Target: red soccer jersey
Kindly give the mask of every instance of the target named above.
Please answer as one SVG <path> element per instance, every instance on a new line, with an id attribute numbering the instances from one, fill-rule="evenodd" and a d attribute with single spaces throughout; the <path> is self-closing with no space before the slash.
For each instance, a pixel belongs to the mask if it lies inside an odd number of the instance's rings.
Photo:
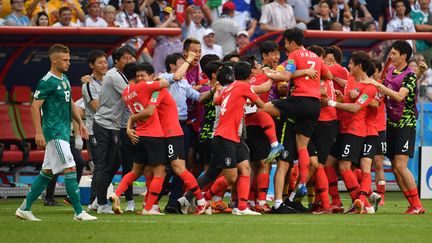
<path id="1" fill-rule="evenodd" d="M 260 75 L 255 75 L 251 77 L 249 83 L 253 86 L 257 86 L 262 84 L 268 81 L 270 79 L 264 74 L 258 74 Z M 268 102 L 269 100 L 270 90 L 266 92 L 258 95 L 263 102 Z"/>
<path id="2" fill-rule="evenodd" d="M 329 71 L 332 73 L 333 77 L 342 78 L 340 79 L 348 80 L 349 73 L 347 69 L 338 64 L 335 64 L 331 66 L 328 66 Z M 343 94 L 344 88 L 335 81 L 334 82 L 334 86 L 335 90 L 338 90 L 342 92 Z"/>
<path id="3" fill-rule="evenodd" d="M 321 108 L 320 115 L 318 121 L 330 121 L 337 120 L 337 117 L 336 110 L 334 107 L 326 106 Z M 333 85 L 333 81 L 331 80 L 324 80 L 322 86 L 323 84 L 327 91 L 327 97 L 332 100 L 334 101 L 336 100 L 334 87 Z"/>
<path id="4" fill-rule="evenodd" d="M 156 105 L 160 121 L 164 134 L 165 138 L 179 136 L 183 136 L 183 131 L 180 125 L 179 121 L 177 108 L 176 103 L 169 92 L 166 88 L 160 90 L 159 93 L 158 98 L 150 101 L 150 104 Z"/>
<path id="5" fill-rule="evenodd" d="M 152 93 L 160 88 L 160 83 L 151 81 L 142 81 L 136 84 L 132 83 L 127 86 L 122 93 L 122 97 L 127 106 L 132 114 L 137 114 L 144 110 L 148 106 L 150 98 L 155 98 Z M 157 111 L 145 121 L 136 121 L 136 133 L 138 136 L 155 137 L 164 137 L 164 133 L 162 129 L 161 125 L 159 121 L 159 117 Z"/>
<path id="6" fill-rule="evenodd" d="M 377 110 L 377 116 L 376 127 L 378 132 L 385 131 L 386 129 L 386 112 L 384 100 L 384 96 L 380 99 L 380 102 L 379 106 Z"/>
<path id="7" fill-rule="evenodd" d="M 226 139 L 236 142 L 240 142 L 240 138 L 239 136 L 241 127 L 240 125 L 241 121 L 244 116 L 244 107 L 248 98 L 251 102 L 255 102 L 259 97 L 253 92 L 249 83 L 241 81 L 235 81 L 222 91 L 221 95 L 218 98 L 215 103 L 215 105 L 220 105 L 221 107 L 220 111 L 219 122 L 215 130 L 214 136 L 220 136 Z"/>
<path id="8" fill-rule="evenodd" d="M 311 79 L 307 76 L 302 76 L 294 79 L 294 90 L 291 96 L 297 96 L 312 97 L 320 99 L 320 85 L 321 75 L 327 74 L 328 68 L 324 64 L 321 58 L 314 53 L 304 48 L 302 48 L 290 53 L 288 59 L 288 63 L 286 66 L 286 70 L 292 73 L 296 70 L 299 70 L 312 68 L 318 71 L 318 75 L 315 79 Z"/>
<path id="9" fill-rule="evenodd" d="M 378 131 L 377 127 L 379 118 L 378 117 L 378 111 L 380 108 L 381 107 L 376 108 L 370 107 L 368 106 L 365 120 L 366 124 L 366 136 L 376 136 L 378 135 Z M 375 96 L 375 100 L 380 103 L 384 100 L 383 94 L 381 92 L 377 91 Z"/>
<path id="10" fill-rule="evenodd" d="M 360 93 L 357 99 L 353 102 L 350 98 L 348 92 L 344 95 L 344 103 L 355 103 L 361 106 L 362 108 L 358 113 L 354 113 L 344 112 L 343 118 L 341 121 L 341 127 L 340 133 L 347 133 L 362 137 L 366 137 L 366 124 L 365 120 L 366 114 L 366 108 L 370 102 L 374 99 L 377 91 L 376 87 L 370 84 L 366 84 L 358 82 L 356 82 L 348 89 L 357 89 Z"/>

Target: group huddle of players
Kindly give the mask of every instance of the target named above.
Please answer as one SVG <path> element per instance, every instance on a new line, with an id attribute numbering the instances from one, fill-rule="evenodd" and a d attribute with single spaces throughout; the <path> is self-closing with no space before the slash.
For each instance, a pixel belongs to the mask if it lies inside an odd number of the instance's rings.
<path id="1" fill-rule="evenodd" d="M 345 211 L 349 213 L 376 213 L 379 204 L 384 204 L 385 180 L 382 165 L 385 154 L 392 162 L 392 167 L 399 186 L 409 202 L 408 214 L 420 214 L 425 212 L 418 197 L 416 186 L 406 165 L 414 150 L 416 110 L 415 106 L 416 86 L 416 75 L 406 64 L 413 51 L 407 41 L 394 41 L 389 56 L 391 60 L 384 68 L 364 51 L 355 52 L 350 56 L 348 70 L 341 66 L 342 52 L 338 47 L 303 46 L 304 36 L 301 30 L 294 28 L 283 32 L 288 59 L 280 63 L 279 47 L 275 42 L 267 41 L 260 45 L 262 65 L 252 56 L 234 57 L 228 63 L 202 57 L 200 64 L 206 79 L 202 80 L 202 91 L 208 92 L 208 98 L 199 104 L 200 113 L 198 159 L 206 164 L 204 173 L 196 179 L 185 167 L 184 134 L 178 116 L 176 101 L 166 88 L 175 81 L 163 76 L 155 77 L 154 69 L 151 64 L 127 64 L 123 71 L 131 81 L 121 96 L 132 114 L 128 122 L 127 133 L 134 145 L 134 169 L 124 176 L 115 192 L 110 198 L 114 213 L 122 213 L 119 198 L 131 183 L 143 174 L 146 179 L 147 192 L 145 196 L 143 214 L 157 215 L 161 213 L 158 205 L 165 176 L 165 168 L 169 162 L 173 170 L 184 182 L 185 195 L 178 200 L 178 205 L 183 213 L 193 212 L 197 214 L 230 213 L 237 215 L 259 215 L 263 213 L 285 214 L 303 212 L 322 214 L 344 212 L 338 189 L 338 174 L 342 179 L 352 200 L 352 205 Z M 271 165 L 275 160 L 277 164 L 274 180 L 274 202 L 271 208 L 267 202 L 267 191 L 269 186 Z M 377 191 L 373 193 L 371 171 L 373 165 L 376 171 Z M 228 206 L 223 200 L 224 192 L 231 190 L 231 200 Z M 302 200 L 307 194 L 310 198 L 308 207 L 302 206 Z"/>

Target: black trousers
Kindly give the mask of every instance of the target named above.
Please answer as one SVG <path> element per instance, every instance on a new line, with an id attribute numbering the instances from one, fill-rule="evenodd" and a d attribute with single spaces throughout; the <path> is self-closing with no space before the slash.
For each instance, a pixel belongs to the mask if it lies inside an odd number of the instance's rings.
<path id="1" fill-rule="evenodd" d="M 120 158 L 122 169 L 122 175 L 123 177 L 132 170 L 133 162 L 134 164 L 133 157 L 133 145 L 130 139 L 127 135 L 126 130 L 126 128 L 121 128 L 120 131 Z M 128 188 L 124 193 L 126 201 L 134 200 L 133 199 L 133 187 L 132 185 L 128 187 Z"/>
<path id="2" fill-rule="evenodd" d="M 119 137 L 120 131 L 114 130 L 106 129 L 94 122 L 93 127 L 94 135 L 96 139 L 96 145 L 94 148 L 93 160 L 97 176 L 94 182 L 95 188 L 91 189 L 96 191 L 97 200 L 99 205 L 103 205 L 107 204 L 107 189 L 112 181 L 116 171 L 119 167 L 119 157 L 120 139 Z"/>
<path id="3" fill-rule="evenodd" d="M 74 139 L 71 139 L 70 142 L 71 153 L 72 153 L 74 160 L 76 164 L 77 182 L 79 183 L 81 178 L 85 162 L 82 156 L 81 151 L 75 148 L 75 143 Z M 48 184 L 46 190 L 45 196 L 45 200 L 54 200 L 54 194 L 55 188 L 59 174 L 57 174 L 53 176 L 51 180 Z"/>

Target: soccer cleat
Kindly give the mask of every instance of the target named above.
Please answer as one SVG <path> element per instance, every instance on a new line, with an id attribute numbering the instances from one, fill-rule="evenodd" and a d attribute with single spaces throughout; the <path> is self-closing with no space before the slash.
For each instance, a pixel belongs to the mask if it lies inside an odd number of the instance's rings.
<path id="1" fill-rule="evenodd" d="M 308 208 L 304 207 L 300 201 L 296 201 L 292 202 L 287 199 L 284 202 L 285 205 L 290 207 L 296 210 L 297 212 L 302 213 L 306 213 L 310 212 Z"/>
<path id="2" fill-rule="evenodd" d="M 197 215 L 200 215 L 204 213 L 208 215 L 211 215 L 211 207 L 209 201 L 205 201 L 204 205 L 197 205 L 196 209 L 195 207 L 195 213 L 193 214 Z"/>
<path id="3" fill-rule="evenodd" d="M 141 214 L 144 215 L 165 215 L 165 214 L 155 210 L 152 208 L 151 210 L 147 210 L 143 209 Z"/>
<path id="4" fill-rule="evenodd" d="M 407 211 L 404 214 L 414 215 L 419 214 L 425 214 L 426 211 L 425 208 L 421 207 L 409 207 Z"/>
<path id="5" fill-rule="evenodd" d="M 264 214 L 265 213 L 270 213 L 271 211 L 271 209 L 267 203 L 262 206 L 260 204 L 256 204 L 254 208 L 254 211 Z"/>
<path id="6" fill-rule="evenodd" d="M 109 196 L 110 203 L 111 201 L 112 211 L 116 214 L 121 214 L 122 212 L 120 205 L 120 200 L 118 196 L 114 193 Z M 98 212 L 99 214 L 99 210 L 98 208 Z"/>
<path id="7" fill-rule="evenodd" d="M 91 203 L 93 204 L 89 204 L 88 207 L 88 211 L 97 211 L 98 207 L 97 199 L 96 199 Z"/>
<path id="8" fill-rule="evenodd" d="M 68 197 L 66 197 L 63 199 L 63 203 L 66 205 L 67 205 L 71 206 L 72 204 L 72 203 Z"/>
<path id="9" fill-rule="evenodd" d="M 176 201 L 176 205 L 172 205 L 168 204 L 165 206 L 164 213 L 167 214 L 182 214 L 182 212 L 180 208 L 181 208 L 179 203 L 177 202 Z"/>
<path id="10" fill-rule="evenodd" d="M 189 201 L 188 201 L 185 196 L 181 197 L 177 200 L 180 205 L 181 209 L 181 212 L 184 214 L 188 214 L 188 209 L 190 205 Z"/>
<path id="11" fill-rule="evenodd" d="M 294 214 L 298 212 L 294 209 L 284 204 L 281 204 L 277 209 L 273 206 L 271 209 L 271 213 L 274 214 Z"/>
<path id="12" fill-rule="evenodd" d="M 305 184 L 303 184 L 298 187 L 294 197 L 293 201 L 301 201 L 303 197 L 307 195 L 307 188 Z"/>
<path id="13" fill-rule="evenodd" d="M 232 213 L 232 208 L 231 208 L 225 203 L 221 200 L 220 201 L 214 202 L 214 201 L 211 203 L 212 213 L 216 213 L 214 214 L 221 213 Z"/>
<path id="14" fill-rule="evenodd" d="M 37 218 L 33 215 L 32 211 L 27 211 L 21 210 L 22 209 L 18 208 L 15 213 L 15 214 L 17 217 L 17 218 L 25 220 L 34 221 L 40 221 L 42 220 Z"/>
<path id="15" fill-rule="evenodd" d="M 365 209 L 364 204 L 360 199 L 356 199 L 353 204 L 354 206 L 354 213 L 357 214 L 361 214 L 366 212 Z"/>
<path id="16" fill-rule="evenodd" d="M 237 209 L 232 211 L 232 214 L 235 215 L 248 215 L 255 216 L 260 215 L 262 214 L 254 211 L 253 211 L 246 207 L 246 209 L 242 210 Z"/>
<path id="17" fill-rule="evenodd" d="M 320 209 L 321 205 L 321 202 L 317 201 L 316 201 L 311 204 L 309 204 L 309 209 L 312 213 L 313 212 L 317 210 Z"/>
<path id="18" fill-rule="evenodd" d="M 45 206 L 63 206 L 57 202 L 57 201 L 53 199 L 48 199 L 50 200 L 45 200 L 43 204 Z"/>
<path id="19" fill-rule="evenodd" d="M 115 213 L 112 209 L 108 204 L 104 205 L 99 205 L 98 210 L 97 208 L 97 213 L 100 214 L 113 214 Z"/>
<path id="20" fill-rule="evenodd" d="M 378 210 L 378 208 L 382 199 L 380 195 L 378 193 L 374 192 L 369 196 L 370 203 L 371 202 L 373 204 L 374 212 L 377 212 Z"/>
<path id="21" fill-rule="evenodd" d="M 97 220 L 97 217 L 93 216 L 89 214 L 85 211 L 82 211 L 80 214 L 76 215 L 74 215 L 74 219 L 76 220 L 85 221 L 92 221 Z"/>
<path id="22" fill-rule="evenodd" d="M 272 163 L 279 154 L 284 150 L 284 146 L 283 145 L 279 143 L 276 147 L 272 147 L 270 152 L 267 158 L 265 159 L 265 163 Z"/>
<path id="23" fill-rule="evenodd" d="M 344 208 L 342 204 L 343 203 L 333 203 L 332 201 L 332 205 L 331 203 L 330 208 L 333 212 L 334 213 L 344 213 Z"/>
<path id="24" fill-rule="evenodd" d="M 131 201 L 127 201 L 127 206 L 125 210 L 125 212 L 134 212 L 135 210 L 135 204 L 133 200 L 129 200 Z"/>
<path id="25" fill-rule="evenodd" d="M 313 211 L 312 210 L 312 214 L 320 215 L 321 214 L 332 214 L 333 212 L 331 208 L 325 209 L 323 207 L 319 207 L 317 210 Z"/>
<path id="26" fill-rule="evenodd" d="M 371 207 L 373 206 L 367 207 L 365 206 L 364 208 L 366 213 L 369 214 L 375 214 L 376 211 L 375 211 L 374 207 Z"/>

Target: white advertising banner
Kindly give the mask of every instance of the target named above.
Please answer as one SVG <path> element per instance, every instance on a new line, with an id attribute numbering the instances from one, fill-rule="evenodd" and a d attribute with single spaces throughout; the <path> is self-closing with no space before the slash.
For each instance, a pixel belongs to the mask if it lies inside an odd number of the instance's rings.
<path id="1" fill-rule="evenodd" d="M 432 199 L 432 146 L 425 146 L 421 147 L 421 154 L 419 166 L 420 168 L 419 172 L 420 198 L 423 199 Z"/>

